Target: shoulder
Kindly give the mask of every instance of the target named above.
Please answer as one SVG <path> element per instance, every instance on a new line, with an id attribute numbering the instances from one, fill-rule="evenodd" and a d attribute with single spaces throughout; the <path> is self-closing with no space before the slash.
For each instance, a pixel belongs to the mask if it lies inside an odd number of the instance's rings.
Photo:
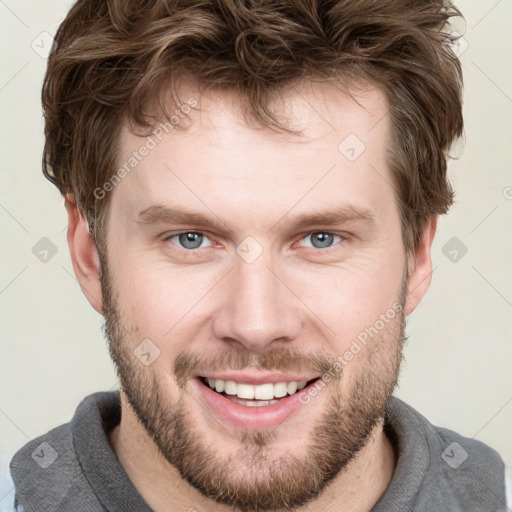
<path id="1" fill-rule="evenodd" d="M 10 463 L 10 469 L 15 488 L 15 495 L 16 505 L 26 512 L 34 510 L 61 511 L 72 510 L 77 503 L 83 504 L 90 512 L 103 510 L 97 499 L 93 490 L 86 477 L 80 462 L 75 445 L 75 439 L 73 429 L 78 414 L 90 413 L 95 404 L 100 404 L 99 399 L 104 395 L 96 394 L 88 397 L 80 404 L 72 421 L 57 427 L 27 443 L 16 452 Z"/>
<path id="2" fill-rule="evenodd" d="M 46 506 L 59 503 L 77 484 L 81 483 L 82 477 L 80 469 L 73 446 L 70 423 L 67 423 L 56 428 L 43 435 L 32 440 L 23 446 L 14 456 L 10 464 L 11 473 L 15 486 L 16 504 L 23 504 L 25 510 L 29 511 L 31 503 Z M 59 510 L 52 508 L 48 510 Z"/>
<path id="3" fill-rule="evenodd" d="M 441 466 L 439 488 L 448 490 L 458 502 L 477 502 L 481 503 L 481 510 L 505 510 L 505 464 L 497 451 L 480 441 L 463 436 L 449 429 L 438 427 L 433 427 L 439 441 L 440 446 L 439 450 L 441 459 L 440 465 Z"/>
<path id="4" fill-rule="evenodd" d="M 435 426 L 411 406 L 394 397 L 390 407 L 390 423 L 396 431 L 400 455 L 407 453 L 415 457 L 408 457 L 407 470 L 414 471 L 419 466 L 423 466 L 421 490 L 418 494 L 418 500 L 426 502 L 444 504 L 446 510 L 483 511 L 494 511 L 505 510 L 505 465 L 499 454 L 491 447 L 473 438 L 466 437 L 450 429 Z"/>

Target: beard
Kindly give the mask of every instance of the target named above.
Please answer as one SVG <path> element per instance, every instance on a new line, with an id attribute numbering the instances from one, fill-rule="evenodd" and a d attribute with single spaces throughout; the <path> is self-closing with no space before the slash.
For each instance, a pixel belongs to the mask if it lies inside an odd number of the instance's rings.
<path id="1" fill-rule="evenodd" d="M 353 377 L 349 385 L 340 386 L 344 372 L 342 368 L 324 388 L 322 395 L 329 393 L 324 409 L 311 429 L 307 445 L 300 446 L 301 454 L 288 453 L 276 458 L 278 432 L 247 430 L 232 435 L 235 446 L 233 453 L 222 452 L 206 439 L 207 427 L 217 436 L 213 419 L 200 424 L 191 421 L 186 399 L 194 399 L 186 390 L 187 378 L 193 370 L 235 370 L 248 369 L 290 371 L 315 370 L 324 376 L 337 360 L 330 354 L 306 354 L 287 348 L 274 348 L 258 356 L 234 347 L 209 357 L 186 350 L 177 355 L 173 365 L 174 377 L 182 396 L 170 404 L 167 377 L 154 371 L 152 366 L 143 367 L 132 351 L 140 340 L 136 335 L 140 328 L 127 322 L 120 310 L 108 271 L 106 261 L 102 261 L 102 276 L 104 330 L 124 395 L 138 419 L 164 458 L 178 471 L 182 478 L 206 497 L 218 503 L 245 511 L 262 511 L 289 510 L 300 507 L 319 497 L 329 484 L 347 469 L 348 465 L 368 443 L 377 426 L 386 415 L 388 402 L 397 383 L 405 332 L 405 302 L 408 278 L 405 271 L 398 303 L 402 306 L 394 318 L 354 357 L 367 357 L 359 374 Z"/>

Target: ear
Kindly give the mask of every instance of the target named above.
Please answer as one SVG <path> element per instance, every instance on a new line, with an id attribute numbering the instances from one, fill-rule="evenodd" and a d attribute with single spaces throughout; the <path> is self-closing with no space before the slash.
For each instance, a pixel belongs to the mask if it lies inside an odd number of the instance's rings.
<path id="1" fill-rule="evenodd" d="M 425 225 L 419 245 L 409 256 L 408 265 L 409 275 L 408 290 L 405 307 L 405 312 L 407 316 L 414 311 L 419 304 L 429 288 L 431 281 L 432 270 L 431 249 L 437 226 L 437 216 L 433 216 Z"/>
<path id="2" fill-rule="evenodd" d="M 95 241 L 89 230 L 88 223 L 78 208 L 72 194 L 65 195 L 65 204 L 68 215 L 67 239 L 74 271 L 82 291 L 91 305 L 98 313 L 102 314 L 102 297 L 100 277 L 100 261 Z"/>

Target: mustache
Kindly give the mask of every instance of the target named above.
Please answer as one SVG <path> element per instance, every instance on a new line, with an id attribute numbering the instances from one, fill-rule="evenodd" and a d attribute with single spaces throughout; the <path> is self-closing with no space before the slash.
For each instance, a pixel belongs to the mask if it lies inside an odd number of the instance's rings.
<path id="1" fill-rule="evenodd" d="M 212 371 L 239 370 L 249 369 L 258 370 L 271 370 L 287 372 L 317 372 L 322 375 L 328 372 L 336 361 L 334 356 L 323 351 L 306 354 L 294 348 L 278 347 L 261 354 L 255 354 L 236 348 L 226 349 L 214 354 L 205 355 L 187 350 L 180 353 L 174 361 L 173 368 L 177 382 L 180 387 L 185 387 L 188 376 L 191 372 Z"/>

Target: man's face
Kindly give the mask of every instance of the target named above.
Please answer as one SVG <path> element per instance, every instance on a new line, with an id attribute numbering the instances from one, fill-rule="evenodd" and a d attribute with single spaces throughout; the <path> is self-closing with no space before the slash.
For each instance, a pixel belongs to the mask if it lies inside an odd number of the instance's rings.
<path id="1" fill-rule="evenodd" d="M 305 130 L 299 138 L 245 125 L 229 94 L 213 93 L 200 97 L 201 112 L 189 113 L 186 131 L 173 131 L 156 144 L 112 193 L 107 232 L 106 266 L 102 278 L 104 311 L 112 355 L 118 367 L 123 390 L 133 410 L 168 462 L 193 486 L 216 501 L 243 509 L 267 510 L 302 505 L 319 495 L 326 485 L 344 469 L 378 427 L 397 377 L 403 337 L 406 266 L 398 206 L 386 157 L 390 129 L 385 96 L 372 87 L 357 96 L 359 104 L 335 87 L 317 83 L 291 93 L 284 107 L 293 127 Z M 118 164 L 122 166 L 147 141 L 124 130 Z M 241 399 L 255 392 L 260 400 Z"/>

